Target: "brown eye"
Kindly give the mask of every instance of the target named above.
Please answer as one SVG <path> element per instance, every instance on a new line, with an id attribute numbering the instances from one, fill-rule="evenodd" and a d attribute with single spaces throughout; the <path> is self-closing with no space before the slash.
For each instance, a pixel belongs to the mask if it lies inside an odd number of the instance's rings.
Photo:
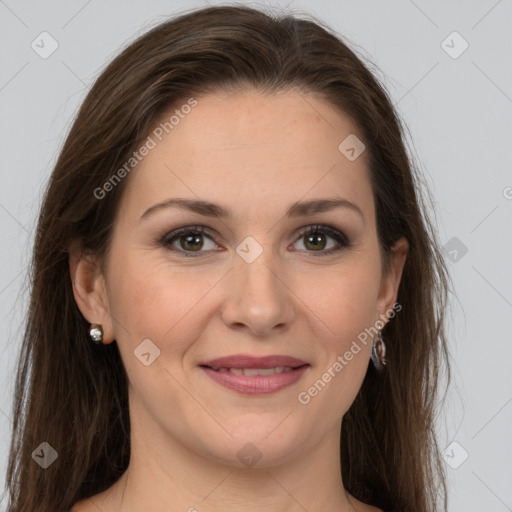
<path id="1" fill-rule="evenodd" d="M 327 242 L 326 237 L 322 234 L 318 233 L 309 234 L 304 236 L 306 248 L 313 250 L 320 250 L 325 249 Z"/>
<path id="2" fill-rule="evenodd" d="M 189 251 L 194 251 L 199 250 L 203 247 L 204 243 L 202 236 L 202 234 L 190 234 L 186 235 L 179 236 L 179 241 L 182 249 Z"/>
<path id="3" fill-rule="evenodd" d="M 319 256 L 328 255 L 339 251 L 351 245 L 349 240 L 345 234 L 329 226 L 315 225 L 316 226 L 311 226 L 302 232 L 299 239 L 296 244 L 303 243 L 303 248 L 299 246 L 297 250 L 303 250 L 310 253 L 316 252 L 315 256 Z"/>
<path id="4" fill-rule="evenodd" d="M 163 246 L 170 250 L 185 256 L 191 256 L 194 252 L 198 255 L 202 255 L 218 248 L 217 244 L 213 241 L 212 236 L 207 234 L 202 226 L 195 227 L 191 227 L 181 228 L 166 235 L 160 241 Z"/>

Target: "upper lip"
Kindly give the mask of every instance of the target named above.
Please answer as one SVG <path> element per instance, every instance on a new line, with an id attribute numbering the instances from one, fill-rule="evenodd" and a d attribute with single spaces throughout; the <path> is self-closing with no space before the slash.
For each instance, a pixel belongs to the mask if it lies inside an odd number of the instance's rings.
<path id="1" fill-rule="evenodd" d="M 294 357 L 283 355 L 272 355 L 261 357 L 257 357 L 244 354 L 238 354 L 230 356 L 222 357 L 206 361 L 199 363 L 199 366 L 206 366 L 217 369 L 220 368 L 237 368 L 241 369 L 248 368 L 253 368 L 262 369 L 280 367 L 289 367 L 296 368 L 309 364 L 306 362 Z"/>

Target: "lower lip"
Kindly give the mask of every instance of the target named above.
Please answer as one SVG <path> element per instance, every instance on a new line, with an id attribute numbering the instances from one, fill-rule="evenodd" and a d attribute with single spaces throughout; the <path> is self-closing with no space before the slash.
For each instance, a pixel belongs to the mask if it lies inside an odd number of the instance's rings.
<path id="1" fill-rule="evenodd" d="M 215 381 L 227 388 L 243 394 L 248 394 L 257 395 L 274 393 L 291 385 L 299 380 L 309 366 L 305 365 L 289 371 L 271 375 L 259 375 L 251 376 L 234 374 L 230 372 L 220 372 L 207 367 L 200 367 L 204 372 Z"/>

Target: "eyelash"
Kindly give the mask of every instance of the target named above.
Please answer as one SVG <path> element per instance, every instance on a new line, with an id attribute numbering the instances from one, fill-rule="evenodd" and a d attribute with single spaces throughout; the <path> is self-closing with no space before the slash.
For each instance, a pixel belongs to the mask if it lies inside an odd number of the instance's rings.
<path id="1" fill-rule="evenodd" d="M 351 247 L 351 243 L 347 236 L 342 232 L 336 229 L 326 225 L 320 225 L 312 225 L 302 230 L 297 237 L 297 241 L 302 238 L 308 235 L 322 233 L 327 235 L 333 239 L 338 243 L 338 247 L 331 248 L 327 250 L 315 251 L 306 251 L 314 257 L 324 257 L 339 252 L 344 249 Z M 187 257 L 200 257 L 202 253 L 210 251 L 190 251 L 174 248 L 171 244 L 183 234 L 194 234 L 205 235 L 213 241 L 213 235 L 209 234 L 209 230 L 203 226 L 187 226 L 168 233 L 160 239 L 160 244 L 172 251 Z"/>

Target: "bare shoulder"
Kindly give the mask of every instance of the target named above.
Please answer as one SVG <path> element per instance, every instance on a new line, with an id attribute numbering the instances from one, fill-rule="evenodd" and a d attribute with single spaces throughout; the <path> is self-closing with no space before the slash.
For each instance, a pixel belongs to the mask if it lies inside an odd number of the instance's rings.
<path id="1" fill-rule="evenodd" d="M 69 512 L 111 512 L 120 510 L 119 497 L 118 492 L 120 489 L 120 484 L 121 480 L 119 480 L 107 489 L 103 491 L 81 500 L 75 503 Z"/>
<path id="2" fill-rule="evenodd" d="M 361 504 L 361 505 L 356 508 L 356 511 L 359 512 L 384 512 L 383 510 L 374 506 L 362 503 Z"/>
<path id="3" fill-rule="evenodd" d="M 376 507 L 362 502 L 358 500 L 352 496 L 350 496 L 350 500 L 356 512 L 385 512 L 381 509 Z"/>
<path id="4" fill-rule="evenodd" d="M 359 512 L 385 512 L 381 509 L 367 504 L 363 504 L 363 508 L 360 508 L 356 510 Z"/>
<path id="5" fill-rule="evenodd" d="M 97 497 L 91 497 L 93 498 L 88 498 L 75 503 L 70 512 L 98 512 L 98 507 L 94 500 Z M 356 512 L 385 512 L 381 509 L 373 506 L 359 501 L 352 497 L 353 504 Z"/>
<path id="6" fill-rule="evenodd" d="M 96 495 L 79 501 L 74 504 L 70 511 L 71 512 L 98 512 L 98 510 L 102 510 L 102 512 L 108 512 L 108 508 L 99 508 L 99 504 L 101 500 L 101 493 Z M 102 507 L 105 505 L 102 503 Z"/>
<path id="7" fill-rule="evenodd" d="M 93 510 L 93 506 L 94 506 L 90 500 L 91 499 L 84 499 L 75 503 L 71 509 L 70 512 L 90 512 Z"/>

